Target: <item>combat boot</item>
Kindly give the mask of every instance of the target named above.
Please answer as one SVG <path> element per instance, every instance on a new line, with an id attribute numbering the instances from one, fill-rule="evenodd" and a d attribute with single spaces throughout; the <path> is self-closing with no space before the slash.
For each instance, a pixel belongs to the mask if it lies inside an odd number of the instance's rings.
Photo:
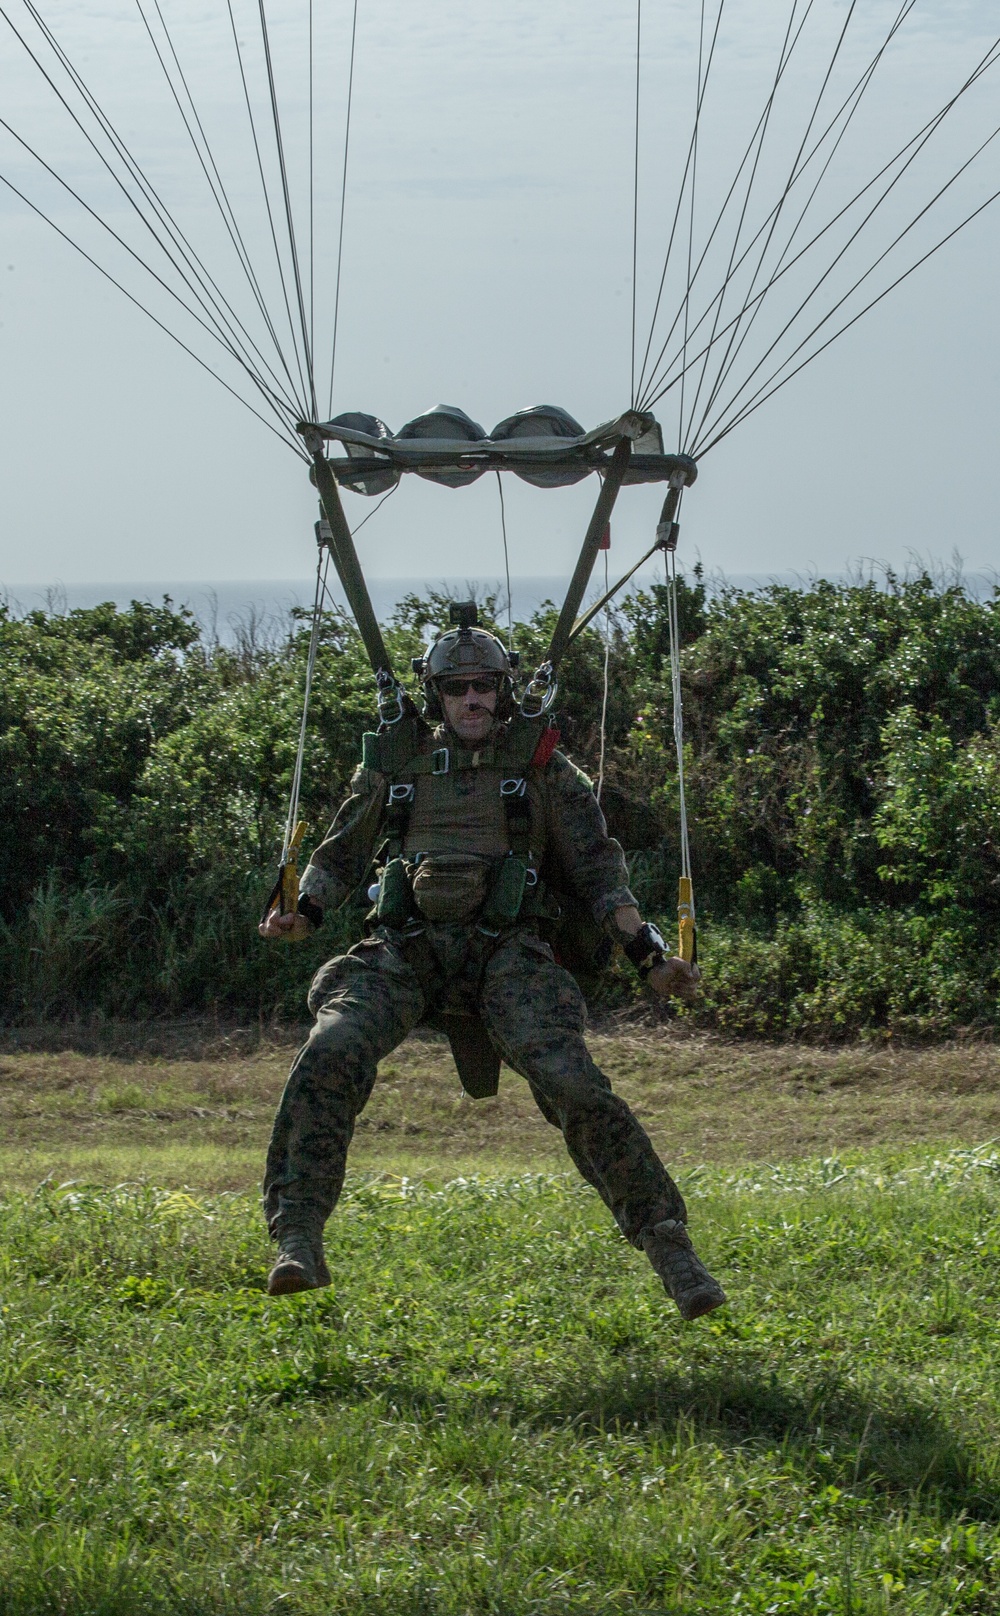
<path id="1" fill-rule="evenodd" d="M 693 1320 L 723 1305 L 727 1299 L 723 1288 L 712 1276 L 696 1254 L 684 1223 L 671 1219 L 656 1224 L 652 1230 L 643 1236 L 643 1246 L 652 1265 L 686 1321 Z"/>
<path id="2" fill-rule="evenodd" d="M 290 1295 L 306 1290 L 326 1287 L 331 1284 L 331 1276 L 324 1257 L 321 1230 L 293 1226 L 278 1232 L 278 1257 L 268 1276 L 267 1293 L 273 1296 Z"/>

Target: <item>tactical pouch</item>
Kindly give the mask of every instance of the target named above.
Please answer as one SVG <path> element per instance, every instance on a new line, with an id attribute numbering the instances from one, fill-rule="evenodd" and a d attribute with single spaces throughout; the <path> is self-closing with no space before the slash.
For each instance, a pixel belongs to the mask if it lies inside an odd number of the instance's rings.
<path id="1" fill-rule="evenodd" d="M 498 869 L 488 898 L 483 910 L 482 919 L 485 924 L 493 926 L 512 924 L 519 916 L 526 888 L 528 868 L 527 862 L 522 856 L 512 853 L 503 859 Z"/>
<path id="2" fill-rule="evenodd" d="M 412 882 L 413 900 L 422 917 L 432 923 L 467 923 L 480 912 L 486 893 L 490 864 L 480 856 L 460 854 L 430 854 L 422 857 L 416 868 Z"/>
<path id="3" fill-rule="evenodd" d="M 405 925 L 413 913 L 412 897 L 406 863 L 401 857 L 391 859 L 385 866 L 380 877 L 376 913 L 379 922 L 392 927 Z"/>

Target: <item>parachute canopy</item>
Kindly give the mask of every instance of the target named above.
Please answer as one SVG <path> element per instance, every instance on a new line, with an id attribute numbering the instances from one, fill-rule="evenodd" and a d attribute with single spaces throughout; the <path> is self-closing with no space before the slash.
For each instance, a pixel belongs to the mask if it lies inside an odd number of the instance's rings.
<path id="1" fill-rule="evenodd" d="M 460 408 L 441 404 L 410 421 L 394 434 L 378 416 L 349 411 L 310 429 L 326 440 L 341 444 L 346 454 L 328 462 L 339 484 L 355 493 L 379 495 L 396 485 L 404 471 L 448 487 L 463 487 L 490 471 L 511 471 L 536 487 L 563 487 L 609 468 L 614 447 L 625 437 L 631 439 L 632 450 L 623 481 L 628 484 L 669 481 L 674 474 L 683 470 L 685 483 L 693 483 L 697 468 L 689 457 L 664 453 L 661 427 L 648 412 L 631 411 L 588 432 L 569 413 L 558 406 L 539 405 L 519 411 L 498 423 L 489 434 Z"/>

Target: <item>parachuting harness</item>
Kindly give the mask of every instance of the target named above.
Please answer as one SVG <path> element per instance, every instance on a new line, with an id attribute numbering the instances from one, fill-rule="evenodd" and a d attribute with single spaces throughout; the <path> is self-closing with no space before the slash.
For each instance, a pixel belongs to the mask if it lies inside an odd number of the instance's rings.
<path id="1" fill-rule="evenodd" d="M 547 890 L 533 848 L 530 781 L 548 763 L 560 737 L 550 712 L 558 690 L 557 670 L 567 648 L 657 550 L 665 551 L 674 739 L 677 753 L 681 855 L 678 903 L 678 954 L 689 963 L 696 960 L 697 948 L 686 812 L 676 566 L 677 516 L 682 490 L 696 478 L 696 463 L 682 455 L 644 455 L 630 480 L 669 480 L 654 543 L 638 562 L 582 616 L 577 616 L 620 489 L 632 467 L 634 441 L 659 431 L 651 417 L 632 411 L 615 423 L 614 450 L 598 464 L 601 488 L 547 653 L 497 737 L 473 749 L 452 741 L 433 747 L 434 731 L 394 675 L 340 498 L 337 478 L 356 486 L 366 472 L 385 478 L 385 438 L 379 438 L 373 466 L 359 465 L 358 431 L 301 422 L 299 430 L 312 458 L 312 478 L 320 495 L 322 518 L 316 525 L 318 560 L 302 714 L 279 872 L 263 914 L 294 913 L 299 903 L 298 859 L 306 824 L 298 818 L 309 704 L 317 654 L 328 563 L 332 559 L 375 674 L 379 728 L 363 737 L 363 764 L 388 780 L 383 861 L 369 921 L 405 935 L 422 929 L 403 852 L 418 780 L 486 766 L 497 773 L 509 848 L 491 880 L 477 923 L 482 961 L 506 930 L 525 921 L 558 921 L 568 905 L 578 910 L 568 931 L 588 931 L 585 909 L 566 895 Z M 496 1093 L 500 1062 L 476 1016 L 446 1016 L 447 1030 L 464 1087 L 475 1096 Z M 590 919 L 590 934 L 575 962 L 579 971 L 608 964 L 613 946 Z M 326 435 L 346 439 L 349 457 L 335 466 L 324 452 Z M 460 633 L 471 629 L 474 605 L 452 607 Z M 471 480 L 465 467 L 475 446 L 462 444 L 454 480 Z M 518 469 L 518 456 L 507 451 L 504 469 Z M 410 444 L 406 469 L 419 469 Z M 565 964 L 574 969 L 572 944 Z M 642 928 L 653 939 L 659 939 L 653 927 Z M 600 430 L 582 441 L 599 441 Z M 362 481 L 359 491 L 376 491 Z M 642 967 L 632 948 L 626 951 Z"/>
<path id="2" fill-rule="evenodd" d="M 485 769 L 499 773 L 499 792 L 510 847 L 490 884 L 477 924 L 484 934 L 496 937 L 505 926 L 540 912 L 541 883 L 538 862 L 532 850 L 531 800 L 528 789 L 529 771 L 544 769 L 559 742 L 559 730 L 542 713 L 529 718 L 517 709 L 497 736 L 472 749 L 452 741 L 429 750 L 430 725 L 419 715 L 409 715 L 395 725 L 363 736 L 363 766 L 388 778 L 385 860 L 378 886 L 374 918 L 393 927 L 407 926 L 416 916 L 404 846 L 416 795 L 416 783 L 423 775 L 440 782 L 456 771 Z M 462 605 L 452 611 L 463 633 L 473 626 L 468 620 L 475 610 Z"/>

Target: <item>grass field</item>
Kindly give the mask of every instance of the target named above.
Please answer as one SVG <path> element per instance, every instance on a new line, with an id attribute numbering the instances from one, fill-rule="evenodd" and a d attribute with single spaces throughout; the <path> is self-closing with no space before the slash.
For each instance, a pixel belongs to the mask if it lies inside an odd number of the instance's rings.
<path id="1" fill-rule="evenodd" d="M 0 1234 L 0 1613 L 375 1613 L 524 1616 L 681 1611 L 776 1613 L 1000 1613 L 1000 1149 L 1000 1062 L 990 1049 L 895 1054 L 730 1048 L 633 1030 L 595 1039 L 601 1058 L 679 1172 L 697 1239 L 733 1298 L 720 1314 L 683 1326 L 642 1257 L 621 1240 L 594 1194 L 565 1173 L 558 1142 L 511 1077 L 486 1107 L 459 1099 L 440 1045 L 410 1043 L 389 1063 L 359 1139 L 350 1191 L 330 1229 L 331 1291 L 273 1302 L 261 1292 L 268 1256 L 252 1186 L 288 1050 L 231 1039 L 186 1049 L 108 1038 L 88 1051 L 8 1044 L 0 1059 L 6 1194 Z"/>
<path id="2" fill-rule="evenodd" d="M 113 1028 L 73 1038 L 51 1030 L 0 1041 L 0 1174 L 5 1184 L 31 1189 L 45 1175 L 106 1183 L 145 1178 L 161 1186 L 243 1191 L 258 1182 L 271 1121 L 295 1044 L 294 1033 L 281 1041 L 253 1034 L 180 1027 L 153 1031 Z M 830 1051 L 802 1046 L 731 1045 L 626 1023 L 590 1038 L 596 1058 L 638 1114 L 669 1165 L 734 1165 L 863 1150 L 879 1145 L 969 1144 L 1000 1135 L 1000 1050 L 978 1045 L 900 1052 L 859 1047 Z M 351 1159 L 356 1169 L 435 1177 L 510 1170 L 564 1171 L 566 1160 L 561 1139 L 541 1118 L 522 1080 L 504 1069 L 498 1099 L 472 1102 L 462 1093 L 444 1040 L 414 1037 L 381 1066 L 380 1081 L 359 1123 Z"/>

